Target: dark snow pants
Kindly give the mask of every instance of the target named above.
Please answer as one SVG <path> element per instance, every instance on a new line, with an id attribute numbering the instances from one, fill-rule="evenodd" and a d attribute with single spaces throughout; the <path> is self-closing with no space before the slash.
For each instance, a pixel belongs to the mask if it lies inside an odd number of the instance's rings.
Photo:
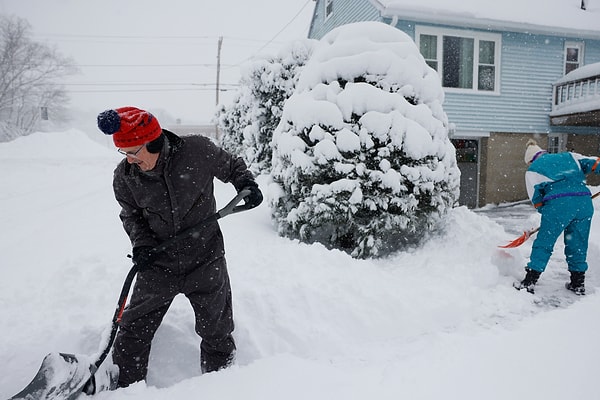
<path id="1" fill-rule="evenodd" d="M 113 349 L 113 361 L 119 368 L 119 386 L 124 387 L 146 378 L 152 339 L 175 296 L 181 292 L 188 298 L 195 313 L 195 331 L 201 338 L 201 372 L 211 372 L 227 367 L 233 361 L 235 345 L 232 333 L 234 328 L 230 284 L 225 259 L 221 257 L 207 265 L 201 266 L 186 275 L 178 275 L 155 269 L 146 270 L 138 274 L 129 305 L 125 309 Z"/>

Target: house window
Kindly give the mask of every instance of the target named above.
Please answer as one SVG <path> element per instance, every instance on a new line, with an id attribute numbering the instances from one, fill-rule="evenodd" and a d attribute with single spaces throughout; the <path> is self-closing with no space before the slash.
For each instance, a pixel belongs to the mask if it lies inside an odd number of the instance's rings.
<path id="1" fill-rule="evenodd" d="M 565 67 L 564 70 L 566 74 L 578 68 L 582 65 L 583 57 L 583 43 L 567 42 L 565 45 L 564 63 Z"/>
<path id="2" fill-rule="evenodd" d="M 478 69 L 478 90 L 491 91 L 495 90 L 496 63 L 495 62 L 495 42 L 493 41 L 479 40 Z"/>
<path id="3" fill-rule="evenodd" d="M 474 52 L 474 39 L 470 38 L 457 37 L 453 36 L 443 36 L 442 71 L 442 82 L 444 87 L 454 88 L 473 89 Z"/>
<path id="4" fill-rule="evenodd" d="M 333 0 L 325 0 L 324 4 L 325 10 L 325 19 L 328 19 L 333 13 Z"/>
<path id="5" fill-rule="evenodd" d="M 557 134 L 553 135 L 549 135 L 548 138 L 548 152 L 551 153 L 557 153 L 564 152 L 566 149 L 565 136 L 560 134 Z"/>
<path id="6" fill-rule="evenodd" d="M 443 87 L 462 90 L 469 90 L 481 92 L 497 92 L 499 77 L 499 56 L 501 36 L 494 34 L 465 31 L 445 30 L 427 27 L 416 27 L 416 37 L 420 51 L 428 65 L 440 74 Z"/>
<path id="7" fill-rule="evenodd" d="M 429 35 L 421 35 L 420 46 L 420 51 L 424 58 L 427 64 L 433 69 L 438 70 L 437 51 L 437 36 Z"/>

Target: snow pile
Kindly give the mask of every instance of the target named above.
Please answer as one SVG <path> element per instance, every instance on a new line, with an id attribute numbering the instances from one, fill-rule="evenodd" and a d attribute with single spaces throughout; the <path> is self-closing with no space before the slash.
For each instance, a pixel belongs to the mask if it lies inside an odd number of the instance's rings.
<path id="1" fill-rule="evenodd" d="M 40 159 L 51 160 L 63 160 L 68 158 L 82 160 L 80 159 L 106 158 L 107 148 L 96 145 L 91 139 L 78 130 L 73 129 L 62 132 L 49 132 L 45 134 L 37 134 L 19 137 L 4 146 L 0 146 L 0 159 L 4 160 L 15 159 L 36 161 Z M 115 160 L 120 157 L 114 148 L 110 149 L 114 152 Z"/>
<path id="2" fill-rule="evenodd" d="M 563 289 L 567 275 L 561 240 L 533 296 L 511 288 L 512 281 L 521 278 L 532 241 L 508 252 L 497 248 L 521 233 L 507 232 L 490 218 L 497 214 L 492 207 L 476 212 L 460 207 L 450 211 L 446 231 L 420 249 L 377 260 L 357 260 L 342 252 L 279 237 L 271 223 L 269 207 L 264 203 L 256 209 L 221 219 L 232 283 L 238 353 L 237 364 L 229 370 L 200 376 L 199 340 L 194 331 L 193 313 L 185 297 L 176 297 L 153 343 L 148 380 L 124 389 L 94 396 L 100 400 L 143 399 L 262 399 L 408 399 L 431 400 L 447 398 L 504 400 L 513 397 L 532 399 L 598 398 L 600 390 L 595 367 L 600 356 L 600 344 L 596 338 L 600 324 L 599 269 L 600 247 L 599 211 L 593 222 L 589 253 L 588 295 L 578 299 Z M 9 398 L 30 382 L 44 357 L 53 351 L 92 356 L 99 351 L 131 260 L 125 257 L 131 248 L 118 217 L 119 210 L 112 192 L 112 172 L 120 155 L 88 139 L 84 133 L 71 131 L 62 133 L 41 133 L 0 145 L 0 225 L 0 262 L 3 274 L 0 283 L 0 319 L 2 326 L 0 381 L 0 398 Z M 540 218 L 531 207 L 522 206 L 522 220 L 505 209 L 498 221 L 522 230 L 537 226 Z M 217 184 L 217 201 L 222 207 L 236 194 L 231 185 Z M 547 306 L 540 302 L 550 299 L 564 300 L 567 308 Z M 48 148 L 68 149 L 75 143 L 77 151 L 54 155 Z M 94 154 L 88 159 L 71 154 Z M 258 180 L 264 190 L 266 178 Z"/>
<path id="3" fill-rule="evenodd" d="M 378 22 L 364 22 L 341 26 L 332 31 L 321 40 L 308 63 L 302 70 L 296 91 L 286 103 L 281 121 L 273 136 L 273 180 L 280 191 L 271 201 L 280 234 L 285 236 L 344 250 L 356 257 L 382 256 L 422 241 L 426 234 L 438 228 L 443 217 L 458 197 L 460 171 L 457 167 L 454 149 L 448 138 L 448 120 L 442 108 L 444 96 L 438 74 L 427 65 L 410 37 L 397 29 Z"/>

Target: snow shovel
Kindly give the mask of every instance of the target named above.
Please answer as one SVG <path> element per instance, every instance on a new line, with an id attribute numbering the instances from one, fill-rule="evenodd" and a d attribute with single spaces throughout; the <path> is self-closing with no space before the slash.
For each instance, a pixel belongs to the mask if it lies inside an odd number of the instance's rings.
<path id="1" fill-rule="evenodd" d="M 537 227 L 537 228 L 529 230 L 530 231 L 525 231 L 521 236 L 507 244 L 502 246 L 498 246 L 498 247 L 503 248 L 514 248 L 518 247 L 528 240 L 531 236 L 539 231 L 540 227 Z M 591 198 L 593 199 L 600 195 L 600 192 L 594 194 Z"/>
<path id="2" fill-rule="evenodd" d="M 138 265 L 134 264 L 127 275 L 120 294 L 112 322 L 110 335 L 103 350 L 97 358 L 86 356 L 64 353 L 50 353 L 44 359 L 38 372 L 29 385 L 8 400 L 75 400 L 81 393 L 92 394 L 96 391 L 95 374 L 108 355 L 115 339 L 133 280 L 139 269 Z M 174 243 L 186 237 L 195 235 L 208 223 L 215 221 L 228 215 L 250 209 L 248 205 L 237 205 L 251 192 L 248 190 L 242 190 L 223 208 L 192 227 L 187 229 L 156 247 L 152 251 L 156 252 L 165 250 Z"/>

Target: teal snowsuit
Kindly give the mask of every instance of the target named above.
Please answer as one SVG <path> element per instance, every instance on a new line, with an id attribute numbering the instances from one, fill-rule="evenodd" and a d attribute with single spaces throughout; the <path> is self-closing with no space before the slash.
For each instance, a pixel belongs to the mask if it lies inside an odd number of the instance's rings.
<path id="1" fill-rule="evenodd" d="M 569 271 L 578 272 L 585 272 L 588 268 L 586 260 L 591 222 L 594 211 L 590 191 L 586 184 L 586 175 L 592 172 L 599 173 L 598 158 L 581 156 L 575 153 L 565 152 L 556 154 L 545 153 L 536 158 L 530 165 L 526 173 L 526 183 L 529 196 L 532 202 L 542 216 L 540 228 L 533 244 L 530 259 L 527 268 L 540 272 L 544 271 L 551 255 L 556 241 L 564 231 L 565 254 Z"/>

